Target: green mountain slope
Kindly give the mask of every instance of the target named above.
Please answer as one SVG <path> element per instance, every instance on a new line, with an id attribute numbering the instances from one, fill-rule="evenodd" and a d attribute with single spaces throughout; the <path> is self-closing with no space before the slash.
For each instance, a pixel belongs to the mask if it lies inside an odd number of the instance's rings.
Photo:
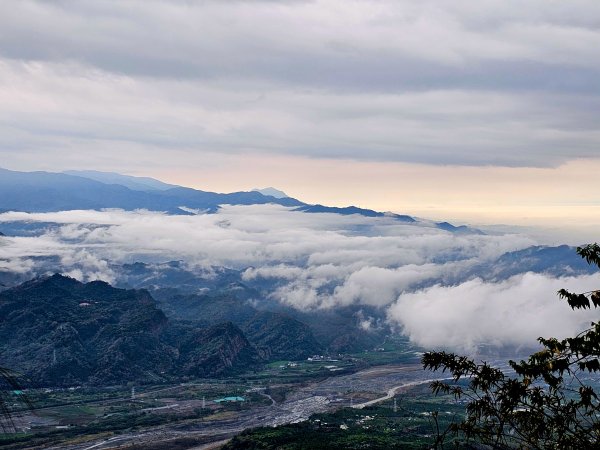
<path id="1" fill-rule="evenodd" d="M 180 376 L 182 368 L 186 374 L 219 376 L 255 368 L 261 361 L 257 351 L 247 340 L 239 329 L 231 323 L 205 329 L 198 327 L 180 327 L 168 319 L 147 291 L 118 289 L 99 281 L 83 284 L 73 279 L 58 275 L 32 281 L 0 293 L 0 360 L 3 365 L 22 372 L 36 385 L 70 385 L 80 383 L 119 383 L 130 380 L 143 381 L 165 376 Z"/>

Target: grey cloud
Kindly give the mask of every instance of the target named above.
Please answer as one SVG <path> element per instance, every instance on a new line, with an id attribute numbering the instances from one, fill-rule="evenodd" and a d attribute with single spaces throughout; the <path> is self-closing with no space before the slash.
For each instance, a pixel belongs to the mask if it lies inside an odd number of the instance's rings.
<path id="1" fill-rule="evenodd" d="M 23 167 L 45 159 L 46 164 L 106 167 L 125 152 L 159 166 L 167 151 L 172 165 L 194 164 L 200 166 L 220 154 L 263 153 L 441 164 L 527 166 L 556 166 L 572 158 L 598 157 L 599 132 L 597 127 L 599 82 L 600 8 L 592 1 L 562 3 L 491 1 L 482 6 L 467 2 L 352 1 L 330 0 L 310 2 L 45 2 L 29 1 L 0 5 L 0 92 L 5 99 L 0 113 L 1 147 Z"/>
<path id="2" fill-rule="evenodd" d="M 0 271 L 9 272 L 19 274 L 26 274 L 31 273 L 35 266 L 34 262 L 29 259 L 25 258 L 21 258 L 3 259 L 0 258 Z"/>
<path id="3" fill-rule="evenodd" d="M 471 2 L 428 2 L 350 1 L 331 0 L 311 2 L 175 2 L 151 1 L 122 3 L 117 1 L 73 3 L 27 1 L 3 7 L 4 34 L 0 49 L 7 56 L 15 59 L 56 61 L 73 60 L 89 64 L 110 72 L 155 76 L 212 78 L 233 77 L 269 79 L 330 87 L 356 84 L 361 89 L 414 85 L 419 83 L 428 88 L 454 75 L 456 83 L 482 70 L 481 65 L 468 63 L 495 61 L 536 63 L 559 67 L 563 64 L 597 67 L 595 42 L 599 40 L 600 10 L 594 2 L 571 2 L 567 12 L 563 5 L 544 2 L 487 2 L 484 8 L 473 7 Z M 585 19 L 572 11 L 585 11 Z M 540 71 L 539 76 L 548 76 L 547 71 Z"/>

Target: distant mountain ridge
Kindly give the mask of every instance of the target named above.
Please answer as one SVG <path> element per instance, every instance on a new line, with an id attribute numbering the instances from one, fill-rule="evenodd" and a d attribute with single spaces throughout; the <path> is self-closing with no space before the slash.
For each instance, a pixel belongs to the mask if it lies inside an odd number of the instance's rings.
<path id="1" fill-rule="evenodd" d="M 314 205 L 304 205 L 297 208 L 295 210 L 310 213 L 331 213 L 343 215 L 349 215 L 356 214 L 368 217 L 390 217 L 404 222 L 413 223 L 418 221 L 409 215 L 401 215 L 393 213 L 388 213 L 378 212 L 373 210 L 361 208 L 355 206 L 343 207 L 330 207 L 318 204 Z"/>
<path id="2" fill-rule="evenodd" d="M 114 173 L 94 171 L 69 171 L 64 173 L 44 172 L 19 172 L 0 168 L 0 211 L 51 212 L 67 210 L 117 208 L 128 210 L 144 209 L 178 215 L 192 214 L 196 211 L 205 212 L 216 212 L 221 205 L 251 205 L 272 203 L 294 208 L 298 211 L 309 213 L 329 213 L 343 215 L 355 214 L 367 217 L 389 217 L 402 222 L 431 226 L 454 233 L 474 233 L 481 234 L 481 231 L 465 226 L 455 226 L 446 222 L 420 221 L 408 215 L 380 212 L 355 206 L 341 207 L 331 207 L 317 204 L 311 205 L 287 196 L 281 191 L 271 188 L 247 192 L 219 193 L 172 185 L 147 177 L 135 177 Z"/>
<path id="3" fill-rule="evenodd" d="M 148 177 L 139 177 L 119 174 L 112 172 L 106 172 L 91 170 L 70 170 L 62 172 L 68 175 L 78 176 L 101 182 L 105 184 L 115 184 L 124 186 L 132 190 L 143 191 L 161 191 L 171 189 L 180 186 L 165 183 L 156 179 Z"/>
<path id="4" fill-rule="evenodd" d="M 215 212 L 222 204 L 245 205 L 275 203 L 287 206 L 299 206 L 304 204 L 292 198 L 278 199 L 265 196 L 257 192 L 237 192 L 225 194 L 203 191 L 181 187 L 159 190 L 146 191 L 134 190 L 119 184 L 109 184 L 83 177 L 61 173 L 43 172 L 19 172 L 0 169 L 0 210 L 8 210 L 34 212 L 51 212 L 64 210 L 116 208 L 127 210 L 145 209 L 173 214 L 190 214 L 180 207 Z"/>
<path id="5" fill-rule="evenodd" d="M 259 192 L 264 195 L 269 196 L 271 196 L 275 198 L 288 198 L 289 196 L 284 192 L 280 190 L 276 189 L 272 187 L 269 187 L 261 189 L 255 188 L 251 190 L 254 192 Z"/>

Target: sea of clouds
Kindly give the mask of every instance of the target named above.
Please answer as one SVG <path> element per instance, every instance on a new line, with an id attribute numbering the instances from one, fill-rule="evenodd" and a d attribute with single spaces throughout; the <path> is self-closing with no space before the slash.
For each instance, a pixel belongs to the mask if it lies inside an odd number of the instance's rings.
<path id="1" fill-rule="evenodd" d="M 36 275 L 40 259 L 55 258 L 56 270 L 84 281 L 99 279 L 113 283 L 119 279 L 118 263 L 183 261 L 188 269 L 204 276 L 214 267 L 227 267 L 241 270 L 244 281 L 271 283 L 270 299 L 304 311 L 353 305 L 366 305 L 379 308 L 392 326 L 422 346 L 471 350 L 481 344 L 496 346 L 532 344 L 538 336 L 552 335 L 565 336 L 576 332 L 592 320 L 589 312 L 573 312 L 555 296 L 561 286 L 576 291 L 588 291 L 600 286 L 600 275 L 590 275 L 557 279 L 544 274 L 522 273 L 505 280 L 491 281 L 472 271 L 484 263 L 491 263 L 505 253 L 536 245 L 529 237 L 513 234 L 495 235 L 455 234 L 438 229 L 429 223 L 406 224 L 389 217 L 373 218 L 332 214 L 308 214 L 275 205 L 224 206 L 217 213 L 175 216 L 146 211 L 70 211 L 36 214 L 12 212 L 0 214 L 0 230 L 16 222 L 37 223 L 42 228 L 34 236 L 0 236 L 0 271 Z M 371 319 L 365 318 L 365 329 Z"/>

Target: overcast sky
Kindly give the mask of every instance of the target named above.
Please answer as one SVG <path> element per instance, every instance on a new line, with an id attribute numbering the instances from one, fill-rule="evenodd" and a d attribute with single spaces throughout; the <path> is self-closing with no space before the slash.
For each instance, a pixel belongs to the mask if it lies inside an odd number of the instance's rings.
<path id="1" fill-rule="evenodd" d="M 547 221 L 592 225 L 600 222 L 600 193 L 597 182 L 600 165 L 600 3 L 596 1 L 518 0 L 328 1 L 32 1 L 0 2 L 0 166 L 17 170 L 95 169 L 150 176 L 207 190 L 228 191 L 273 185 L 307 201 L 335 204 L 352 204 L 434 217 L 484 222 L 540 223 Z"/>

